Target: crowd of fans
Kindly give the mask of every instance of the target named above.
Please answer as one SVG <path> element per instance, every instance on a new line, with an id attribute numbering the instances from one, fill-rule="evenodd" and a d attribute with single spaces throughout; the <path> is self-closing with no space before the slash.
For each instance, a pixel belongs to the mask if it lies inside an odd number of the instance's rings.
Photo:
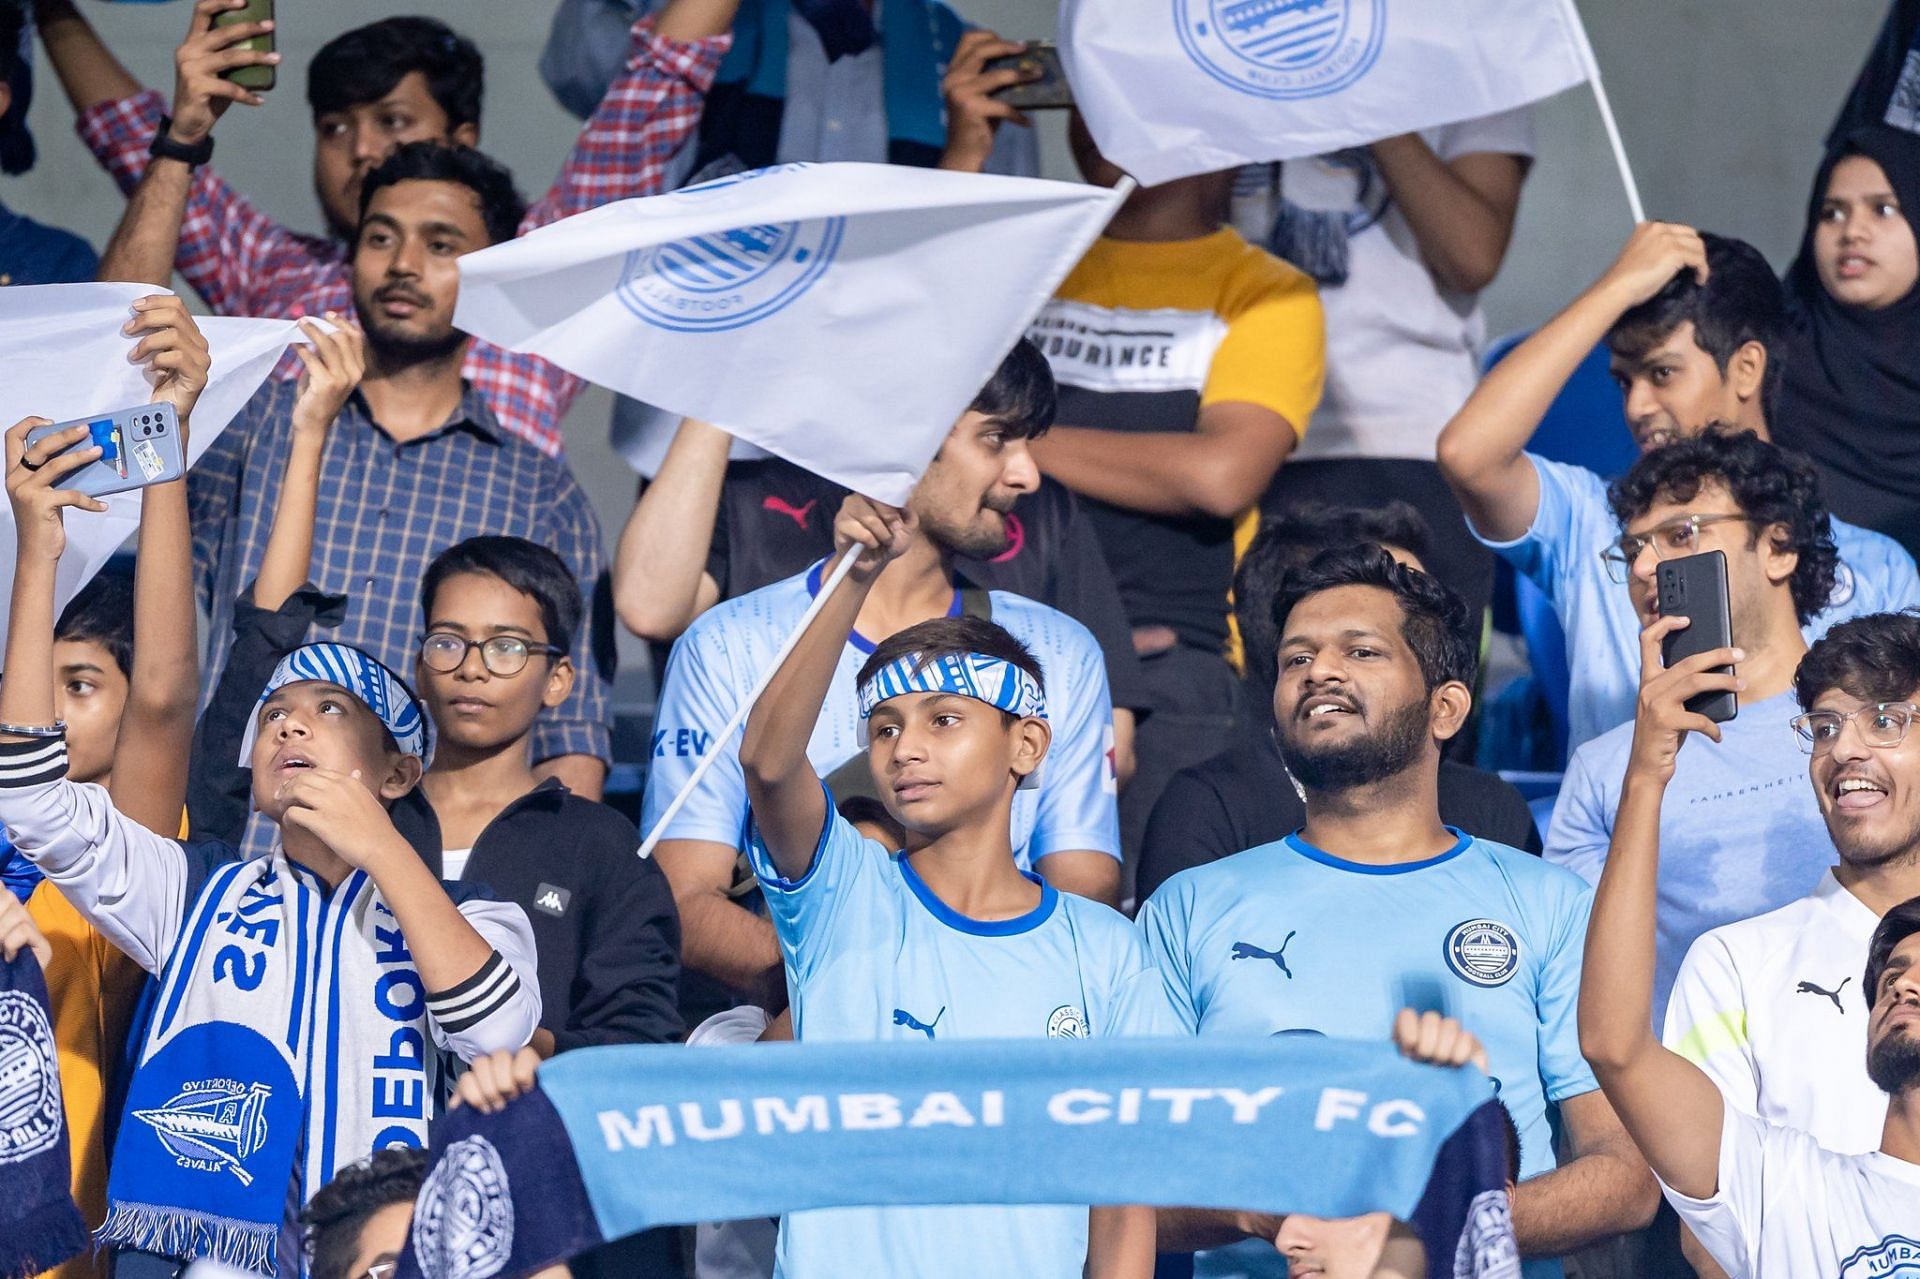
<path id="1" fill-rule="evenodd" d="M 1803 243 L 1783 279 L 1744 241 L 1676 224 L 1640 224 L 1606 272 L 1485 372 L 1478 294 L 1501 268 L 1532 156 L 1526 109 L 1319 157 L 1136 189 L 961 416 L 903 508 L 875 503 L 782 460 L 731 461 L 723 430 L 683 420 L 611 547 L 565 456 L 557 423 L 582 383 L 549 363 L 472 340 L 453 326 L 460 256 L 605 203 L 778 161 L 859 160 L 1021 174 L 1035 167 L 1005 42 L 932 0 L 563 0 L 540 71 L 584 129 L 537 203 L 479 149 L 482 54 L 435 19 L 394 16 L 334 37 L 307 68 L 322 236 L 278 225 L 209 163 L 262 98 L 229 73 L 274 62 L 235 0 L 195 0 L 170 99 L 135 82 L 69 0 L 0 5 L 0 167 L 26 168 L 24 25 L 129 203 L 105 252 L 12 213 L 0 231 L 0 284 L 185 279 L 215 314 L 302 319 L 300 343 L 182 480 L 146 490 L 131 580 L 109 571 L 55 610 L 67 526 L 101 505 L 64 487 L 88 428 L 27 442 L 36 417 L 6 431 L 5 480 L 18 538 L 0 695 L 0 952 L 45 966 L 77 1202 L 102 1244 L 58 1275 L 172 1275 L 193 1257 L 318 1279 L 386 1276 L 404 1241 L 432 1121 L 452 1103 L 495 1109 L 533 1085 L 538 1061 L 587 1045 L 1179 1035 L 1397 1037 L 1409 1056 L 1487 1072 L 1516 1134 L 1510 1215 L 1527 1274 L 1896 1275 L 1920 1258 L 1920 818 L 1920 269 L 1914 89 L 1870 61 L 1814 180 Z M 572 1260 L 576 1276 L 1392 1274 L 1394 1248 L 1357 1268 L 1325 1224 L 1202 1208 L 858 1208 L 644 1233 Z M 1480 762 L 1501 754 L 1481 672 L 1486 614 L 1517 578 L 1564 634 L 1565 781 L 1535 803 Z M 612 759 L 610 636 L 617 623 L 655 645 L 661 675 L 639 823 L 664 828 L 655 857 L 603 795 Z M 1658 566 L 1707 551 L 1725 556 L 1732 644 L 1666 665 Z M 1632 465 L 1611 476 L 1554 453 L 1541 428 L 1598 350 L 1617 383 Z M 177 297 L 135 302 L 125 332 L 185 432 L 208 378 L 208 344 Z M 168 1138 L 164 1117 L 217 1078 L 265 1109 L 244 1177 Z M 846 555 L 856 557 L 734 741 L 717 736 Z M 1069 137 L 1087 182 L 1120 182 L 1076 114 Z M 631 444 L 659 411 L 623 401 L 615 436 Z M 1896 4 L 1882 44 L 1906 50 L 1918 15 Z M 1730 721 L 1700 713 L 1709 693 L 1738 699 Z"/>

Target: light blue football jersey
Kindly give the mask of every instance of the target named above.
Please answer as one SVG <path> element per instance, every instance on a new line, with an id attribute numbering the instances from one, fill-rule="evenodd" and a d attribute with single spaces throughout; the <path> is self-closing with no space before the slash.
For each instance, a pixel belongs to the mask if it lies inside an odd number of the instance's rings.
<path id="1" fill-rule="evenodd" d="M 833 813 L 829 794 L 829 820 L 807 874 L 792 882 L 780 877 L 765 848 L 750 832 L 749 855 L 762 884 L 786 965 L 796 1037 L 810 1042 L 1113 1036 L 1180 1033 L 1140 937 L 1123 915 L 1040 882 L 1041 903 L 1016 919 L 982 923 L 953 912 L 921 881 L 904 855 L 888 852 Z M 1081 1206 L 832 1209 L 792 1214 L 781 1222 L 777 1273 L 787 1279 L 861 1275 L 953 1279 L 1019 1275 L 1026 1279 L 1079 1279 L 1086 1259 L 1088 1211 Z"/>
<path id="2" fill-rule="evenodd" d="M 1182 872 L 1166 882 L 1142 908 L 1138 923 L 1165 981 L 1172 1012 L 1193 1034 L 1254 1036 L 1296 1033 L 1387 1040 L 1399 1009 L 1434 1010 L 1457 1018 L 1484 1041 L 1497 1090 L 1521 1133 L 1524 1178 L 1556 1167 L 1547 1106 L 1598 1088 L 1579 1049 L 1576 1022 L 1579 979 L 1591 890 L 1578 876 L 1514 849 L 1454 832 L 1456 845 L 1438 857 L 1393 867 L 1350 863 L 1307 844 L 1297 835 Z M 1285 1267 L 1210 1267 L 1203 1261 L 1195 1273 L 1285 1274 Z M 1560 1273 L 1550 1264 L 1527 1266 L 1529 1276 Z"/>
<path id="3" fill-rule="evenodd" d="M 822 564 L 807 572 L 721 603 L 700 616 L 672 648 L 656 712 L 641 827 L 650 830 L 704 754 L 718 749 L 720 757 L 665 832 L 665 838 L 711 841 L 738 847 L 749 806 L 736 741 L 713 741 L 807 608 L 819 586 Z M 1112 710 L 1103 657 L 1090 631 L 1063 613 L 1021 596 L 995 590 L 989 593 L 991 619 L 1027 645 L 1041 665 L 1052 740 L 1039 787 L 1015 794 L 1011 837 L 1017 862 L 1024 870 L 1054 851 L 1094 851 L 1120 858 L 1116 789 L 1110 752 Z M 859 740 L 856 675 L 875 646 L 857 633 L 846 644 L 808 746 L 809 761 L 823 777 L 866 752 Z M 958 616 L 962 602 L 956 591 L 952 614 Z"/>

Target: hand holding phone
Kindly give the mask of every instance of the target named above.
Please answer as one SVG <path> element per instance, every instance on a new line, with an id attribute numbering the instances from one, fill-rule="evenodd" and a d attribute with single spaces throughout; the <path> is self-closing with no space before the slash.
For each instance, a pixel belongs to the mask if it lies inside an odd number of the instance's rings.
<path id="1" fill-rule="evenodd" d="M 1018 71 L 1024 77 L 1021 81 L 994 91 L 991 96 L 1008 105 L 1021 110 L 1070 108 L 1074 102 L 1057 46 L 1051 41 L 1028 42 L 1024 52 L 992 59 L 985 64 L 985 72 Z"/>
<path id="2" fill-rule="evenodd" d="M 247 0 L 242 7 L 227 9 L 213 17 L 213 27 L 218 31 L 245 24 L 257 32 L 227 47 L 235 53 L 251 53 L 261 57 L 234 62 L 222 72 L 223 77 L 235 85 L 249 90 L 264 91 L 274 89 L 276 82 L 276 65 L 261 59 L 276 52 L 274 0 Z"/>
<path id="3" fill-rule="evenodd" d="M 1725 552 L 1717 550 L 1658 562 L 1655 589 L 1660 617 L 1684 616 L 1690 624 L 1665 636 L 1662 642 L 1662 662 L 1668 668 L 1696 655 L 1732 646 L 1730 597 Z M 1685 709 L 1720 724 L 1731 720 L 1737 715 L 1737 695 L 1732 689 L 1716 689 L 1697 694 L 1684 702 Z M 1730 665 L 1711 668 L 1716 674 L 1734 675 L 1734 667 Z"/>
<path id="4" fill-rule="evenodd" d="M 99 449 L 96 459 L 60 476 L 55 487 L 96 498 L 178 480 L 186 471 L 177 416 L 171 403 L 159 402 L 89 418 L 30 428 L 25 437 L 29 462 L 45 450 L 34 450 L 34 445 L 84 426 L 86 434 L 74 436 L 73 442 L 46 456 L 39 466 L 58 469 L 81 451 Z M 40 469 L 28 463 L 26 470 Z"/>
<path id="5" fill-rule="evenodd" d="M 174 53 L 176 76 L 168 138 L 191 147 L 208 138 L 221 116 L 234 101 L 256 106 L 265 102 L 259 91 L 273 88 L 279 55 L 274 48 L 271 0 L 196 0 L 188 33 Z"/>

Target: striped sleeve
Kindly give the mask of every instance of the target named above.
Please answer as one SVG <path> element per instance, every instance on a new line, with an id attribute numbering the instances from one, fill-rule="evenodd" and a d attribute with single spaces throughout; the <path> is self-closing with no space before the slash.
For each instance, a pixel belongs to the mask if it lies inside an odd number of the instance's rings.
<path id="1" fill-rule="evenodd" d="M 0 823 L 17 849 L 34 862 L 82 916 L 115 946 L 151 973 L 159 971 L 183 922 L 189 892 L 194 891 L 194 864 L 178 842 L 154 833 L 116 810 L 103 786 L 70 782 L 66 742 L 58 738 L 0 742 Z"/>
<path id="2" fill-rule="evenodd" d="M 427 995 L 427 1007 L 436 1042 L 466 1062 L 496 1050 L 515 1050 L 526 1045 L 539 1025 L 542 1009 L 532 931 L 525 912 L 518 904 L 474 897 L 456 902 L 463 917 L 493 949 L 478 971 L 452 988 Z"/>

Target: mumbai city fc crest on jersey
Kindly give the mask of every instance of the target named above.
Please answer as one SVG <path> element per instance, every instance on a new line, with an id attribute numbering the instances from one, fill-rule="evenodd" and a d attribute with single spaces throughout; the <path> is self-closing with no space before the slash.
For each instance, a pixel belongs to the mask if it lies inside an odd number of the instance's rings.
<path id="1" fill-rule="evenodd" d="M 1175 22 L 1180 42 L 1192 61 L 1215 80 L 1247 94 L 1274 99 L 1306 99 L 1338 92 L 1366 74 L 1377 60 L 1383 43 L 1387 17 L 1386 0 L 1175 0 Z"/>
<path id="2" fill-rule="evenodd" d="M 1920 1241 L 1892 1234 L 1875 1245 L 1857 1250 L 1844 1261 L 1839 1272 L 1840 1279 L 1920 1279 Z"/>
<path id="3" fill-rule="evenodd" d="M 1519 950 L 1517 939 L 1511 929 L 1497 921 L 1482 918 L 1468 920 L 1456 925 L 1448 934 L 1444 946 L 1446 963 L 1457 976 L 1477 986 L 1494 987 L 1505 984 L 1518 968 Z"/>
<path id="4" fill-rule="evenodd" d="M 45 1151 L 57 1143 L 62 1131 L 63 1116 L 54 1036 L 45 1011 L 37 1001 L 23 991 L 0 992 L 0 1165 L 15 1163 Z"/>
<path id="5" fill-rule="evenodd" d="M 1058 1007 L 1050 1014 L 1047 1025 L 1047 1035 L 1051 1038 L 1089 1038 L 1089 1030 L 1084 1013 L 1074 1005 L 1066 1004 Z"/>
<path id="6" fill-rule="evenodd" d="M 628 257 L 618 295 L 631 311 L 648 323 L 679 332 L 725 331 L 750 325 L 780 311 L 811 287 L 830 266 L 844 230 L 845 218 L 834 217 L 794 223 L 753 225 L 637 250 Z"/>
<path id="7" fill-rule="evenodd" d="M 244 1084 L 230 1079 L 212 1079 L 190 1084 L 160 1106 L 135 1110 L 132 1116 L 149 1126 L 180 1167 L 212 1172 L 228 1171 L 244 1186 L 251 1186 L 255 1177 L 245 1166 L 247 1160 L 264 1146 L 268 1133 L 266 1109 L 272 1090 L 263 1083 Z"/>
<path id="8" fill-rule="evenodd" d="M 512 1255 L 515 1221 L 506 1169 L 495 1147 L 486 1138 L 477 1135 L 453 1143 L 422 1186 L 413 1226 L 413 1242 L 424 1272 L 450 1279 L 489 1279 L 503 1271 Z"/>

